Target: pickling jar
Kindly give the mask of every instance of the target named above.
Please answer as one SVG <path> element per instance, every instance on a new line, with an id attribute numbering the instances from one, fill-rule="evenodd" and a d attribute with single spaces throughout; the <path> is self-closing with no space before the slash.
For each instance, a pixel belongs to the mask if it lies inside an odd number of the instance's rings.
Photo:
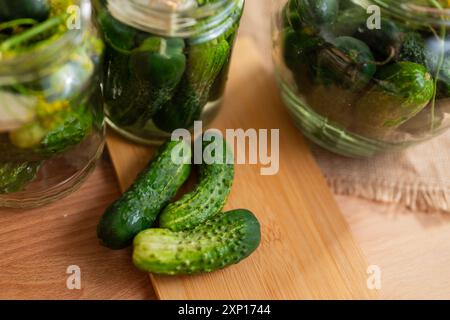
<path id="1" fill-rule="evenodd" d="M 93 169 L 104 148 L 104 118 L 102 101 L 100 91 L 100 70 L 103 44 L 91 20 L 91 6 L 89 1 L 68 0 L 36 1 L 22 0 L 18 2 L 2 2 L 0 6 L 0 207 L 10 207 L 25 208 L 39 206 L 60 198 L 75 190 L 86 178 Z"/>
<path id="2" fill-rule="evenodd" d="M 122 135 L 138 143 L 158 144 L 168 138 L 173 131 L 179 128 L 192 129 L 194 121 L 202 120 L 204 127 L 215 117 L 221 104 L 226 84 L 232 51 L 244 5 L 244 0 L 156 0 L 152 1 L 136 0 L 94 0 L 96 20 L 102 31 L 106 47 L 103 82 L 102 88 L 108 124 Z"/>
<path id="3" fill-rule="evenodd" d="M 417 0 L 413 1 L 397 0 L 276 0 L 273 15 L 273 55 L 277 78 L 284 102 L 296 124 L 306 137 L 327 149 L 346 156 L 366 157 L 385 152 L 399 150 L 437 136 L 450 127 L 450 9 L 448 0 Z"/>

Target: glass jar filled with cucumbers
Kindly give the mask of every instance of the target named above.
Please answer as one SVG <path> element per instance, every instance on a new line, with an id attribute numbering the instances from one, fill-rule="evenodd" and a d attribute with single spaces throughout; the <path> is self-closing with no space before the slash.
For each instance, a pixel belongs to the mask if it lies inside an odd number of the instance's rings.
<path id="1" fill-rule="evenodd" d="M 98 68 L 101 64 L 103 44 L 92 23 L 90 2 L 86 0 L 0 0 L 0 207 L 33 207 L 48 203 L 67 194 L 78 186 L 92 170 L 103 149 L 104 141 L 104 119 L 101 93 L 99 89 L 100 75 Z"/>
<path id="2" fill-rule="evenodd" d="M 283 99 L 298 126 L 309 139 L 330 150 L 348 156 L 365 157 L 392 150 L 398 150 L 431 138 L 445 131 L 450 125 L 450 2 L 441 0 L 290 0 L 277 0 L 273 22 L 274 58 L 277 76 Z"/>
<path id="3" fill-rule="evenodd" d="M 205 124 L 214 118 L 221 103 L 226 83 L 232 49 L 243 10 L 244 0 L 160 0 L 154 1 L 132 0 L 94 0 L 96 19 L 102 31 L 106 45 L 103 83 L 102 88 L 108 122 L 112 128 L 133 141 L 148 144 L 159 144 L 167 138 L 173 130 L 180 128 L 192 129 L 195 120 L 203 120 Z"/>

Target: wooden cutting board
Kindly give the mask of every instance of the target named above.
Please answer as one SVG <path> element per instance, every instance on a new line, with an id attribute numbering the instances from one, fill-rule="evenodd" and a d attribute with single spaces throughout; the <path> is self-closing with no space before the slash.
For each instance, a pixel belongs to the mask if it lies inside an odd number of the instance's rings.
<path id="1" fill-rule="evenodd" d="M 303 138 L 293 124 L 281 103 L 273 75 L 267 71 L 261 58 L 250 39 L 240 38 L 236 46 L 224 105 L 217 119 L 210 127 L 221 130 L 228 129 L 280 129 L 280 169 L 278 175 L 262 176 L 258 165 L 237 165 L 234 185 L 226 209 L 247 208 L 256 214 L 262 225 L 262 243 L 256 252 L 243 262 L 215 273 L 186 277 L 164 277 L 150 275 L 156 293 L 160 299 L 304 299 L 327 298 L 337 299 L 362 298 L 375 298 L 376 294 L 367 289 L 367 264 L 331 194 Z M 110 134 L 107 143 L 122 191 L 126 189 L 149 160 L 154 150 L 150 148 L 131 144 L 114 134 Z"/>

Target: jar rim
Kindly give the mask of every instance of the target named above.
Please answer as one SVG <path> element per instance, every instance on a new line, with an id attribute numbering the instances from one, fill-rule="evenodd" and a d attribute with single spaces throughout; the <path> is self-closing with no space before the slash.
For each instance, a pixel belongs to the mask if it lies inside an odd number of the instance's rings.
<path id="1" fill-rule="evenodd" d="M 379 0 L 370 0 L 369 2 L 372 4 L 378 5 L 385 10 L 388 10 L 389 13 L 405 19 L 411 20 L 421 24 L 439 25 L 450 26 L 450 8 L 446 8 L 442 7 L 438 0 L 429 0 L 428 5 L 422 4 L 416 1 L 401 1 Z M 363 0 L 356 0 L 356 2 L 368 2 Z"/>
<path id="2" fill-rule="evenodd" d="M 189 37 L 208 32 L 214 33 L 214 27 L 218 27 L 233 15 L 233 11 L 237 5 L 244 3 L 244 0 L 218 0 L 212 3 L 208 3 L 204 5 L 184 8 L 177 10 L 172 10 L 168 8 L 149 6 L 148 1 L 145 3 L 141 0 L 106 0 L 106 8 L 113 17 L 123 23 L 142 31 L 152 33 L 160 36 L 175 37 Z"/>
<path id="3" fill-rule="evenodd" d="M 194 12 L 203 12 L 211 10 L 213 8 L 217 8 L 221 7 L 228 2 L 232 2 L 234 0 L 217 0 L 214 2 L 199 6 L 184 7 L 180 7 L 180 9 L 175 10 L 171 10 L 169 5 L 165 7 L 151 6 L 147 5 L 152 1 L 144 1 L 148 4 L 146 4 L 140 0 L 126 0 L 134 5 L 138 8 L 145 9 L 150 9 L 154 11 L 158 12 L 162 14 L 172 14 L 177 13 L 179 14 L 189 12 L 193 13 Z M 166 0 L 164 1 L 170 2 L 170 0 Z"/>
<path id="4" fill-rule="evenodd" d="M 61 34 L 44 45 L 31 48 L 13 56 L 5 58 L 0 56 L 0 82 L 4 83 L 6 78 L 32 78 L 36 75 L 37 71 L 43 67 L 47 67 L 57 62 L 64 60 L 64 58 L 71 54 L 82 41 L 83 37 L 91 22 L 91 14 L 92 8 L 89 0 L 78 0 L 81 28 L 79 29 L 71 29 L 66 26 L 67 29 Z"/>

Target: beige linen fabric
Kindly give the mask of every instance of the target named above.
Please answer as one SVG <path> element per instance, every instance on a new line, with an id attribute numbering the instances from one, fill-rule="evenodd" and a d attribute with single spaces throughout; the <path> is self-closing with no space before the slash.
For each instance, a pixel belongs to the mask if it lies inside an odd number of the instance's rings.
<path id="1" fill-rule="evenodd" d="M 403 204 L 411 210 L 428 211 L 441 211 L 450 212 L 450 131 L 434 139 L 401 152 L 382 155 L 369 159 L 350 159 L 332 154 L 316 146 L 310 146 L 330 186 L 336 194 L 353 195 L 382 202 Z"/>

